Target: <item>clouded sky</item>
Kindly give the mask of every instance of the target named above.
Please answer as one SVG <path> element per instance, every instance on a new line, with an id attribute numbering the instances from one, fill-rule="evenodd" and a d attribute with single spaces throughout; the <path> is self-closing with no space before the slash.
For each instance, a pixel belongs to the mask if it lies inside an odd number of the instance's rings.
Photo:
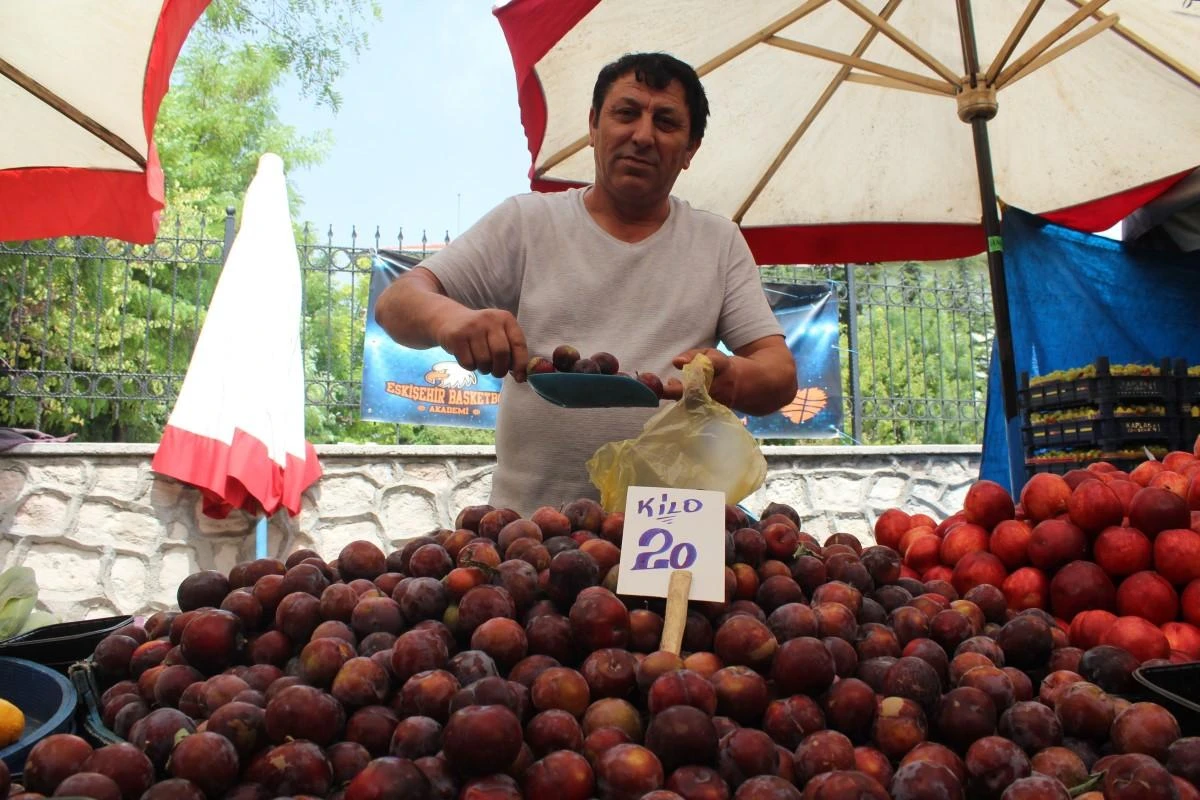
<path id="1" fill-rule="evenodd" d="M 289 171 L 289 178 L 305 200 L 301 215 L 324 233 L 332 223 L 336 241 L 348 240 L 351 226 L 373 237 L 377 225 L 384 243 L 394 246 L 401 226 L 406 243 L 419 242 L 423 228 L 432 242 L 460 232 L 509 195 L 528 190 L 529 154 L 520 122 L 512 63 L 501 29 L 491 12 L 492 0 L 383 0 L 383 21 L 371 24 L 369 50 L 349 66 L 337 86 L 344 100 L 337 115 L 315 108 L 292 90 L 279 97 L 282 120 L 304 131 L 330 128 L 335 139 L 329 158 L 316 169 Z"/>

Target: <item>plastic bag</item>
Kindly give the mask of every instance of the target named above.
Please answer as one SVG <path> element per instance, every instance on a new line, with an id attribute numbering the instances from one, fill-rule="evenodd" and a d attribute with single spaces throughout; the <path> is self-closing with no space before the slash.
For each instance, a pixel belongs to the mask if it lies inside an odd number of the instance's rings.
<path id="1" fill-rule="evenodd" d="M 732 410 L 709 397 L 708 388 L 713 378 L 713 365 L 705 355 L 699 354 L 683 368 L 683 391 L 681 399 L 661 409 L 644 424 L 642 433 L 638 437 L 606 444 L 599 448 L 586 465 L 591 481 L 600 491 L 602 504 L 606 511 L 624 511 L 629 485 L 722 491 L 728 504 L 737 503 L 759 487 L 766 476 L 766 461 L 753 437 Z"/>

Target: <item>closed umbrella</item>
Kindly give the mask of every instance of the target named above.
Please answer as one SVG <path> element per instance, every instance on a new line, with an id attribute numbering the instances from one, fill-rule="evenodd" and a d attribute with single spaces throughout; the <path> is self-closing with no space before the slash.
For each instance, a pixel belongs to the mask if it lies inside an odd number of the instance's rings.
<path id="1" fill-rule="evenodd" d="M 151 464 L 154 471 L 199 487 L 204 497 L 204 513 L 221 519 L 234 509 L 269 516 L 282 509 L 295 516 L 301 509 L 301 494 L 323 473 L 313 447 L 304 437 L 304 377 L 300 337 L 301 311 L 301 275 L 289 212 L 282 159 L 269 153 L 262 156 L 243 205 L 242 224 L 221 273 L 179 395 Z"/>
<path id="2" fill-rule="evenodd" d="M 1011 430 L 1017 423 L 1017 404 L 997 200 L 1082 230 L 1103 230 L 1175 183 L 1200 161 L 1200 4 L 1170 0 L 757 0 L 753 3 L 704 0 L 513 0 L 495 10 L 513 54 L 523 121 L 532 157 L 531 184 L 545 190 L 590 182 L 594 174 L 586 127 L 593 81 L 601 66 L 628 51 L 664 50 L 698 67 L 713 109 L 703 144 L 675 191 L 693 204 L 739 222 L 758 263 L 817 263 L 950 258 L 988 251 L 1006 414 Z"/>
<path id="3" fill-rule="evenodd" d="M 191 28 L 210 1 L 204 0 L 5 0 L 0 3 L 0 107 L 4 112 L 0 131 L 0 242 L 68 235 L 108 236 L 142 244 L 154 241 L 164 197 L 164 179 L 152 139 L 155 120 L 177 56 Z"/>

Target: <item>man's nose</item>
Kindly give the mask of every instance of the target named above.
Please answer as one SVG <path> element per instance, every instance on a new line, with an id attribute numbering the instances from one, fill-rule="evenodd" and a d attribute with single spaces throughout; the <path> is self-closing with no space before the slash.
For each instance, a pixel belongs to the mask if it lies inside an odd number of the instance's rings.
<path id="1" fill-rule="evenodd" d="M 652 114 L 645 113 L 640 115 L 634 126 L 632 137 L 634 142 L 640 145 L 646 145 L 650 144 L 653 138 L 654 127 Z"/>

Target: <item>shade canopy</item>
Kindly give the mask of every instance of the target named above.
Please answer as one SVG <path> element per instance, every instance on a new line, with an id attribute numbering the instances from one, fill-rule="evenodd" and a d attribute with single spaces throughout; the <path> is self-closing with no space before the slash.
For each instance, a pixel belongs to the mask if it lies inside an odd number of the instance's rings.
<path id="1" fill-rule="evenodd" d="M 594 175 L 586 128 L 593 85 L 600 67 L 630 51 L 667 51 L 698 68 L 713 110 L 702 146 L 674 192 L 694 205 L 740 222 L 759 263 L 812 263 L 949 258 L 981 252 L 985 247 L 972 129 L 959 119 L 960 103 L 972 81 L 964 76 L 963 37 L 955 2 L 948 0 L 658 0 L 515 0 L 494 10 L 507 37 L 517 74 L 521 114 L 532 156 L 531 185 L 543 190 L 588 183 Z M 1103 230 L 1169 187 L 1200 159 L 1200 7 L 1171 0 L 978 0 L 971 4 L 980 63 L 977 86 L 994 90 L 999 111 L 988 124 L 998 200 L 1083 230 Z"/>
<path id="2" fill-rule="evenodd" d="M 169 86 L 170 75 L 185 38 L 210 0 L 4 0 L 0 5 L 0 103 L 5 121 L 0 126 L 0 242 L 68 235 L 104 235 L 142 244 L 153 242 L 164 203 L 164 178 L 152 140 L 158 108 Z"/>

